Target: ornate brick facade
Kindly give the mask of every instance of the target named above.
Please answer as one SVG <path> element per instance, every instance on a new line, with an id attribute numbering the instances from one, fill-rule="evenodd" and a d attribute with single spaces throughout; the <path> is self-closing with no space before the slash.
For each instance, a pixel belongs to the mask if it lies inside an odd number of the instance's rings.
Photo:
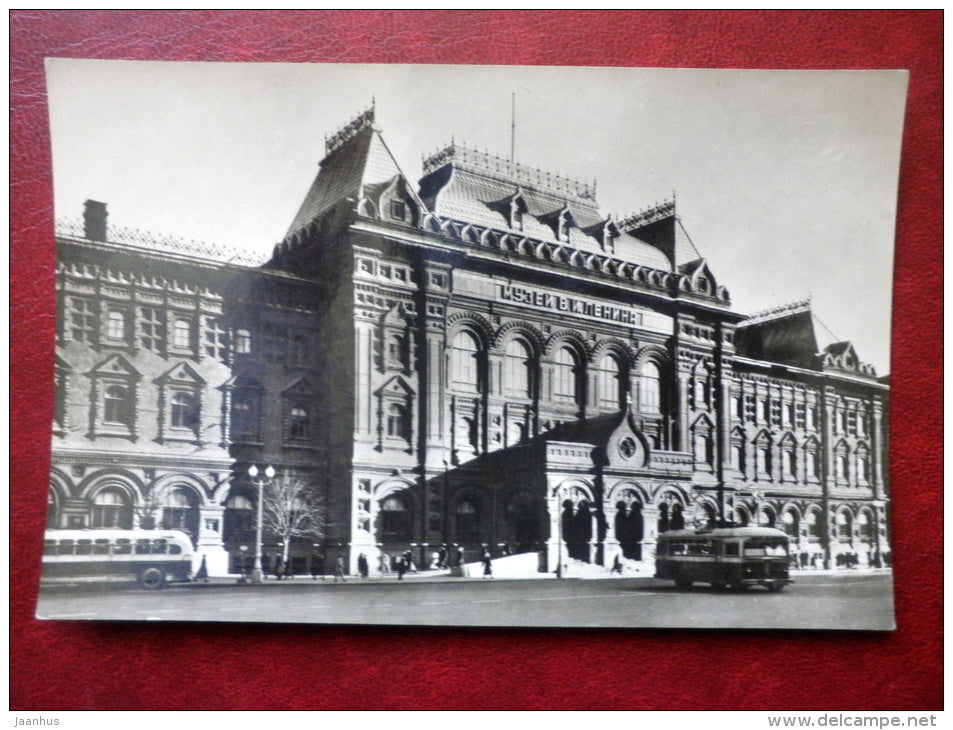
<path id="1" fill-rule="evenodd" d="M 888 388 L 845 342 L 824 346 L 817 338 L 809 303 L 801 302 L 748 318 L 732 310 L 728 291 L 681 229 L 674 200 L 616 221 L 599 213 L 593 184 L 571 181 L 452 144 L 428 159 L 418 189 L 401 174 L 368 110 L 327 142 L 327 155 L 284 239 L 265 265 L 252 267 L 124 245 L 95 228 L 59 236 L 60 329 L 50 522 L 55 527 L 156 520 L 188 529 L 216 573 L 233 570 L 242 543 L 248 543 L 254 491 L 244 475 L 252 462 L 306 475 L 324 494 L 328 531 L 317 547 L 328 561 L 344 553 L 353 571 L 360 552 L 379 566 L 379 556 L 411 549 L 420 564 L 439 546 L 537 554 L 540 571 L 572 563 L 610 565 L 618 554 L 633 570 L 650 569 L 659 530 L 724 521 L 769 523 L 789 532 L 802 565 L 882 565 L 889 557 L 886 422 Z M 301 571 L 315 550 L 309 544 L 292 546 Z"/>

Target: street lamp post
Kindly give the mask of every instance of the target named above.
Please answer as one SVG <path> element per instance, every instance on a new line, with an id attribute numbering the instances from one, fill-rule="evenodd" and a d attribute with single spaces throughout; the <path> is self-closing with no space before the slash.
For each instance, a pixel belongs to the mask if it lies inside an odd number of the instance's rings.
<path id="1" fill-rule="evenodd" d="M 264 486 L 274 478 L 275 470 L 270 464 L 266 467 L 263 477 L 258 480 L 259 470 L 253 463 L 248 470 L 248 474 L 251 480 L 258 488 L 257 515 L 255 556 L 251 579 L 251 583 L 262 583 L 263 579 L 262 566 L 262 532 L 263 512 Z"/>

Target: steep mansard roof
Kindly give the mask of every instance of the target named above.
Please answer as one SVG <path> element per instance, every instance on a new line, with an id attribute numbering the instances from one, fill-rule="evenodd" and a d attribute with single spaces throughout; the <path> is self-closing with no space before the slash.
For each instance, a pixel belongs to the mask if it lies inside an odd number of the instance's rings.
<path id="1" fill-rule="evenodd" d="M 403 175 L 379 132 L 373 125 L 374 116 L 372 107 L 357 118 L 326 142 L 326 156 L 320 164 L 320 170 L 307 193 L 286 234 L 287 238 L 329 209 L 348 199 L 356 202 L 362 198 L 367 188 L 383 185 Z"/>
<path id="2" fill-rule="evenodd" d="M 598 210 L 593 187 L 566 178 L 531 169 L 510 161 L 456 145 L 451 145 L 426 161 L 420 192 L 424 204 L 439 216 L 500 230 L 513 231 L 535 239 L 562 242 L 579 249 L 612 254 L 633 263 L 665 271 L 672 271 L 672 264 L 659 249 L 623 231 Z M 560 218 L 566 219 L 565 237 L 560 240 Z M 514 221 L 512 210 L 517 208 L 522 214 L 519 224 Z"/>
<path id="3" fill-rule="evenodd" d="M 823 340 L 818 333 L 818 322 L 811 309 L 810 300 L 805 300 L 780 307 L 752 316 L 740 322 L 736 327 L 735 342 L 737 353 L 743 356 L 806 368 L 843 371 L 869 377 L 877 377 L 872 365 L 858 361 L 853 344 L 848 341 L 830 343 Z"/>

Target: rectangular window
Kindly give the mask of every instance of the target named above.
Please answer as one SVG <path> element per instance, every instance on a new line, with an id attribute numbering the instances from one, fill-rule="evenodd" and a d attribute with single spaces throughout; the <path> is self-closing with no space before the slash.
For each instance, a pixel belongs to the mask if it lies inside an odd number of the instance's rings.
<path id="1" fill-rule="evenodd" d="M 797 403 L 795 410 L 795 427 L 802 430 L 805 428 L 806 422 L 806 406 L 802 403 Z"/>
<path id="2" fill-rule="evenodd" d="M 287 357 L 288 335 L 285 327 L 277 324 L 265 324 L 263 328 L 262 342 L 265 361 L 267 362 L 280 365 L 285 365 Z"/>
<path id="3" fill-rule="evenodd" d="M 250 331 L 247 329 L 236 329 L 234 337 L 234 348 L 236 354 L 250 354 L 252 350 L 252 344 Z"/>
<path id="4" fill-rule="evenodd" d="M 391 200 L 390 211 L 391 218 L 395 220 L 400 220 L 402 221 L 406 219 L 406 205 L 403 201 L 397 200 Z"/>
<path id="5" fill-rule="evenodd" d="M 192 349 L 192 339 L 193 323 L 191 319 L 183 316 L 176 316 L 173 323 L 173 346 L 178 349 Z"/>
<path id="6" fill-rule="evenodd" d="M 292 336 L 289 354 L 289 365 L 299 367 L 306 367 L 310 365 L 310 353 L 311 351 L 309 338 L 303 334 L 296 334 Z"/>
<path id="7" fill-rule="evenodd" d="M 125 310 L 113 308 L 107 309 L 106 322 L 106 336 L 108 340 L 115 342 L 123 342 L 127 334 L 127 315 Z"/>
<path id="8" fill-rule="evenodd" d="M 815 405 L 811 405 L 807 407 L 807 428 L 810 430 L 815 430 L 817 427 L 817 410 Z"/>
<path id="9" fill-rule="evenodd" d="M 72 340 L 79 342 L 95 342 L 96 320 L 95 310 L 92 300 L 73 296 L 70 300 L 68 318 L 68 327 Z"/>
<path id="10" fill-rule="evenodd" d="M 744 396 L 745 410 L 745 422 L 756 423 L 756 402 L 754 394 L 747 394 Z"/>
<path id="11" fill-rule="evenodd" d="M 857 433 L 857 415 L 855 411 L 849 411 L 847 414 L 847 430 L 849 434 L 856 435 Z"/>
<path id="12" fill-rule="evenodd" d="M 205 354 L 209 357 L 221 360 L 225 360 L 227 353 L 227 333 L 217 318 L 207 317 L 205 321 L 206 326 L 204 334 L 204 344 Z"/>
<path id="13" fill-rule="evenodd" d="M 142 307 L 139 309 L 140 317 L 140 346 L 144 349 L 154 352 L 161 352 L 163 348 L 163 344 L 165 337 L 165 330 L 160 309 L 148 307 Z"/>

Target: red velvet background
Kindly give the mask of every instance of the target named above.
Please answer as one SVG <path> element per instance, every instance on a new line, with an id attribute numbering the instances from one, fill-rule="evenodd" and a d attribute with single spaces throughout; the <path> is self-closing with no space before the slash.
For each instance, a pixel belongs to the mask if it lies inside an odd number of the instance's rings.
<path id="1" fill-rule="evenodd" d="M 921 710 L 942 708 L 942 11 L 168 11 L 20 11 L 11 11 L 11 666 L 11 709 L 812 709 Z M 33 618 L 45 513 L 52 403 L 54 319 L 52 190 L 43 61 L 46 56 L 197 61 L 389 62 L 825 69 L 902 68 L 911 70 L 901 169 L 894 306 L 891 448 L 897 628 L 896 633 L 345 628 L 329 626 L 147 624 L 39 622 Z"/>

